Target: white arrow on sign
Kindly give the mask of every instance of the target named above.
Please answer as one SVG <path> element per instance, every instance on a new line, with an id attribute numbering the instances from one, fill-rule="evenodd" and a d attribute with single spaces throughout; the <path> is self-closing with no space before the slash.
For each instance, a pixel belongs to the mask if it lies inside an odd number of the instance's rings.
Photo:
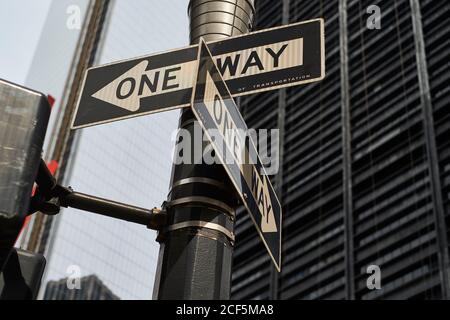
<path id="1" fill-rule="evenodd" d="M 139 110 L 141 98 L 189 88 L 193 87 L 194 76 L 197 64 L 197 60 L 156 69 L 147 70 L 148 61 L 141 62 L 93 94 L 92 97 L 114 105 L 132 112 Z M 219 55 L 215 57 L 216 63 L 224 79 L 228 80 L 297 66 L 303 64 L 303 38 L 291 40 L 239 51 L 228 54 Z"/>
<path id="2" fill-rule="evenodd" d="M 184 89 L 192 87 L 194 79 L 192 75 L 195 71 L 197 66 L 197 61 L 192 61 L 176 65 L 155 69 L 147 70 L 149 61 L 142 61 L 122 75 L 115 79 L 104 87 L 92 95 L 93 97 L 133 112 L 140 108 L 140 99 L 142 98 Z"/>

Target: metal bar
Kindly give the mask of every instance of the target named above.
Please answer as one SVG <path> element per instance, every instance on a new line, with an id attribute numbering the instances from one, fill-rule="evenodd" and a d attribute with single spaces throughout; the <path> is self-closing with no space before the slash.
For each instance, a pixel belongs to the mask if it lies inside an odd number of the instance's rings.
<path id="1" fill-rule="evenodd" d="M 345 266 L 346 288 L 346 295 L 348 300 L 355 300 L 355 288 L 354 273 L 353 216 L 352 173 L 351 140 L 351 119 L 349 93 L 348 67 L 348 48 L 347 15 L 347 0 L 339 0 L 339 7 L 340 43 L 341 71 L 341 107 L 343 162 L 343 205 L 345 245 Z"/>
<path id="2" fill-rule="evenodd" d="M 39 187 L 41 193 L 47 196 L 51 197 L 51 192 L 56 186 L 57 185 L 56 180 L 52 174 L 49 170 L 44 160 L 40 159 L 39 167 L 36 178 L 36 182 Z"/>
<path id="3" fill-rule="evenodd" d="M 140 224 L 145 225 L 151 229 L 157 230 L 164 224 L 165 214 L 157 213 L 155 209 L 151 210 L 117 202 L 77 192 L 71 192 L 66 195 L 60 197 L 62 207 L 71 207 L 95 213 L 114 218 Z"/>

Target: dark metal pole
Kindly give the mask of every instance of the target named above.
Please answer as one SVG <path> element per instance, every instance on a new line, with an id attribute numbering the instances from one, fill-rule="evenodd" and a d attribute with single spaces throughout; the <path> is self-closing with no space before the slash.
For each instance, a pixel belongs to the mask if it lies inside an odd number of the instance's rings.
<path id="1" fill-rule="evenodd" d="M 182 164 L 173 166 L 171 186 L 166 207 L 167 211 L 168 227 L 158 233 L 158 241 L 161 243 L 153 299 L 229 299 L 230 295 L 231 269 L 234 240 L 233 232 L 235 213 L 234 209 L 237 202 L 234 190 L 221 164 L 210 165 L 202 164 Z M 188 9 L 190 20 L 190 41 L 197 44 L 201 36 L 207 41 L 217 40 L 230 36 L 246 33 L 250 30 L 253 21 L 254 11 L 254 0 L 219 0 L 215 1 L 191 0 Z M 191 155 L 194 155 L 194 131 L 199 129 L 191 110 L 185 110 L 181 115 L 179 127 L 191 133 Z M 208 145 L 204 144 L 203 149 Z"/>

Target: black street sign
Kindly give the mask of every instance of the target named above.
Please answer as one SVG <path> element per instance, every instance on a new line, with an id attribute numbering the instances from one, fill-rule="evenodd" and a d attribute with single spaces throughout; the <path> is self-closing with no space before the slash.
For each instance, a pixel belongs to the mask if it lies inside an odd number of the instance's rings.
<path id="1" fill-rule="evenodd" d="M 72 127 L 75 129 L 137 116 L 189 106 L 194 82 L 194 75 L 197 69 L 198 44 L 180 49 L 91 68 L 87 70 Z M 325 75 L 324 50 L 324 31 L 323 18 L 284 26 L 268 29 L 209 43 L 208 46 L 227 85 L 234 97 L 322 80 Z"/>
<path id="2" fill-rule="evenodd" d="M 208 49 L 203 39 L 200 44 L 199 61 L 199 66 L 191 104 L 193 112 L 207 135 L 218 157 L 222 163 L 252 219 L 260 236 L 266 247 L 276 267 L 280 272 L 281 264 L 281 233 L 282 211 L 281 206 L 259 157 L 252 139 L 247 136 L 248 129 Z"/>

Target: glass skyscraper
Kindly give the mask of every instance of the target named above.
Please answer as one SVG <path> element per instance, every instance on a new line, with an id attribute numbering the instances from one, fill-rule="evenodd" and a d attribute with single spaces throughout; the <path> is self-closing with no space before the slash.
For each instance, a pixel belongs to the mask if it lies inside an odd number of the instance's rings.
<path id="1" fill-rule="evenodd" d="M 62 116 L 65 102 L 63 99 L 67 94 L 66 90 L 67 80 L 73 67 L 74 60 L 81 33 L 81 24 L 85 21 L 89 5 L 89 0 L 64 0 L 56 1 L 52 0 L 50 4 L 48 13 L 36 47 L 35 53 L 26 78 L 25 85 L 29 87 L 47 94 L 52 95 L 55 99 L 55 104 L 52 112 L 44 146 L 44 153 L 48 154 L 50 150 L 50 146 L 53 139 L 54 130 L 58 118 Z M 75 19 L 73 25 L 71 19 Z"/>
<path id="2" fill-rule="evenodd" d="M 101 32 L 105 21 L 109 0 L 99 0 L 91 1 L 83 0 L 75 1 L 64 0 L 60 1 L 48 1 L 48 10 L 46 18 L 41 16 L 39 20 L 45 20 L 34 56 L 26 81 L 27 86 L 51 95 L 57 100 L 52 110 L 43 150 L 43 159 L 52 163 L 53 169 L 57 169 L 55 174 L 58 180 L 62 181 L 66 168 L 66 157 L 70 152 L 72 144 L 72 137 L 69 126 L 70 118 L 73 111 L 78 90 L 85 69 L 93 63 L 100 39 Z M 17 244 L 26 249 L 40 253 L 45 253 L 53 218 L 37 213 L 31 217 Z"/>
<path id="3" fill-rule="evenodd" d="M 282 170 L 273 179 L 283 207 L 282 273 L 275 272 L 247 214 L 243 212 L 237 217 L 232 288 L 232 298 L 239 299 L 449 299 L 450 166 L 450 125 L 449 90 L 450 74 L 448 55 L 450 49 L 449 2 L 445 0 L 398 0 L 388 1 L 338 0 L 332 1 L 256 0 L 256 28 L 260 29 L 322 17 L 325 21 L 326 53 L 326 78 L 320 82 L 241 98 L 241 109 L 250 128 L 279 128 L 282 136 L 281 162 Z M 370 290 L 366 282 L 370 274 L 366 271 L 369 265 L 378 265 L 381 271 L 381 290 Z M 381 28 L 367 28 L 367 21 L 374 12 L 366 9 L 372 5 L 378 5 L 381 15 Z"/>
<path id="4" fill-rule="evenodd" d="M 64 181 L 78 191 L 143 207 L 159 206 L 166 198 L 169 184 L 173 143 L 171 139 L 173 131 L 177 128 L 179 110 L 165 113 L 122 121 L 80 130 L 75 134 Z M 72 270 L 80 270 L 80 276 L 95 275 L 121 299 L 151 299 L 159 244 L 155 241 L 156 233 L 141 226 L 71 209 L 66 209 L 54 219 L 46 252 L 48 263 L 43 283 L 43 289 L 48 281 L 54 281 L 73 276 Z M 95 60 L 96 65 L 153 53 L 188 45 L 187 1 L 173 0 L 169 1 L 145 0 L 133 1 L 118 0 L 110 2 L 108 15 Z"/>
<path id="5" fill-rule="evenodd" d="M 86 276 L 79 279 L 80 286 L 80 290 L 72 290 L 68 288 L 67 283 L 71 279 L 63 279 L 56 281 L 48 281 L 46 286 L 44 298 L 46 300 L 118 300 L 119 298 L 107 287 L 103 283 L 96 275 L 89 275 L 91 276 Z"/>

